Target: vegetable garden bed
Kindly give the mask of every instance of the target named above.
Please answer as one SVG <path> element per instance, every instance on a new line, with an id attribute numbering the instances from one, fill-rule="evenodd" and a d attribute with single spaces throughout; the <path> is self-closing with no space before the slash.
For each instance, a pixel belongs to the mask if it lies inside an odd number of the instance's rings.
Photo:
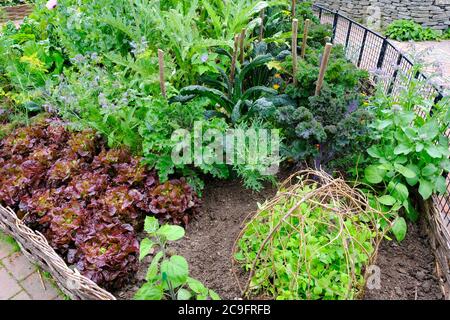
<path id="1" fill-rule="evenodd" d="M 25 19 L 19 29 L 8 23 L 0 37 L 0 108 L 0 226 L 15 237 L 27 254 L 52 273 L 64 291 L 74 299 L 210 299 L 229 298 L 318 299 L 362 299 L 371 272 L 378 269 L 373 265 L 382 237 L 394 237 L 406 250 L 424 256 L 402 267 L 410 272 L 421 267 L 428 281 L 431 263 L 426 240 L 416 243 L 406 236 L 408 227 L 415 233 L 420 207 L 416 204 L 448 191 L 444 175 L 450 171 L 447 130 L 450 119 L 445 100 L 425 95 L 422 88 L 430 89 L 417 69 L 404 56 L 393 57 L 391 45 L 383 38 L 375 60 L 364 44 L 378 35 L 353 22 L 305 2 L 274 3 L 256 0 L 135 2 L 111 0 L 82 3 L 74 0 L 38 1 L 31 19 Z M 401 276 L 392 289 L 385 280 L 382 296 L 396 293 L 396 297 L 438 298 L 439 283 L 430 280 L 412 296 L 410 288 L 399 288 Z M 389 67 L 385 76 L 358 69 L 354 64 L 364 69 Z M 287 172 L 315 166 L 317 172 L 307 169 L 292 177 Z M 392 254 L 383 244 L 381 255 Z"/>

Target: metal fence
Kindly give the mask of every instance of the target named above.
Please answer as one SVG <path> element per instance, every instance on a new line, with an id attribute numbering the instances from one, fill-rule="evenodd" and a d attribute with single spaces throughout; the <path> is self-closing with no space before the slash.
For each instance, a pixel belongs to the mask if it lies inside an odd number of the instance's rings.
<path id="1" fill-rule="evenodd" d="M 359 23 L 337 12 L 318 5 L 313 5 L 313 9 L 321 24 L 329 24 L 333 27 L 332 43 L 343 45 L 347 58 L 360 68 L 371 72 L 374 80 L 382 83 L 382 86 L 386 93 L 395 96 L 406 83 L 414 77 L 423 81 L 422 93 L 425 97 L 434 99 L 435 104 L 444 98 L 443 93 L 429 82 L 424 74 L 419 72 L 414 72 L 414 66 L 410 59 L 397 49 L 387 38 L 380 34 L 371 30 Z M 440 210 L 445 227 L 450 231 L 450 196 L 434 196 L 435 203 Z M 447 177 L 448 190 L 450 190 L 450 177 Z M 422 116 L 427 116 L 422 111 Z M 427 110 L 431 113 L 434 110 Z M 450 129 L 446 134 L 450 134 Z"/>

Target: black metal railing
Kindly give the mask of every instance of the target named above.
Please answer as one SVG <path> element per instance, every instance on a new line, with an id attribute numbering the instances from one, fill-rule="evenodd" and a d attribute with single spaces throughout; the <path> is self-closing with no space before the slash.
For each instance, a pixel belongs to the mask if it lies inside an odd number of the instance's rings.
<path id="1" fill-rule="evenodd" d="M 371 72 L 372 77 L 376 82 L 380 83 L 387 94 L 395 96 L 413 77 L 420 80 L 423 85 L 421 89 L 423 95 L 427 98 L 432 98 L 436 104 L 443 99 L 444 95 L 441 91 L 428 81 L 427 77 L 423 73 L 419 72 L 413 74 L 414 68 L 412 61 L 396 48 L 386 37 L 343 15 L 337 11 L 331 10 L 320 5 L 313 5 L 313 9 L 321 24 L 330 24 L 333 30 L 332 39 L 332 43 L 343 45 L 347 58 L 351 61 L 358 67 Z M 440 209 L 442 216 L 448 229 L 450 226 L 450 195 L 435 197 L 434 200 Z M 450 177 L 447 177 L 448 190 L 450 191 Z M 446 132 L 450 137 L 450 129 Z M 433 109 L 427 110 L 431 114 Z M 428 115 L 422 112 L 422 116 Z"/>

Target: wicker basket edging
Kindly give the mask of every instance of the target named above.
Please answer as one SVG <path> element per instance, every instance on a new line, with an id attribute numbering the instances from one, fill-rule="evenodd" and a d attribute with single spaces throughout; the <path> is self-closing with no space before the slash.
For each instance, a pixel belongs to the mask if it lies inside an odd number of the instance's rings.
<path id="1" fill-rule="evenodd" d="M 437 272 L 441 282 L 441 286 L 446 300 L 450 300 L 450 233 L 444 221 L 438 206 L 439 201 L 437 197 L 435 197 L 431 200 L 425 201 L 423 205 L 426 221 L 426 227 L 430 238 L 430 242 L 436 258 L 436 262 Z"/>
<path id="2" fill-rule="evenodd" d="M 13 237 L 18 243 L 21 248 L 23 253 L 32 263 L 36 264 L 46 271 L 50 273 L 62 291 L 73 300 L 117 300 L 112 294 L 101 288 L 91 280 L 81 275 L 77 269 L 71 270 L 65 262 L 55 251 L 49 244 L 45 237 L 41 233 L 34 231 L 25 225 L 10 208 L 6 208 L 0 205 L 0 229 Z"/>
<path id="3" fill-rule="evenodd" d="M 22 20 L 23 19 L 30 14 L 33 10 L 33 6 L 28 4 L 23 4 L 23 5 L 0 7 L 0 23 L 4 23 L 8 21 Z"/>

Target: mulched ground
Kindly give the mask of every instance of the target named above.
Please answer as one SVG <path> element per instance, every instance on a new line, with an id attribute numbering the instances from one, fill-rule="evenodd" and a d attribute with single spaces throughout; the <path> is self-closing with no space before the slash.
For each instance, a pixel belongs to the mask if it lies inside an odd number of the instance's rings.
<path id="1" fill-rule="evenodd" d="M 204 193 L 202 210 L 198 218 L 187 227 L 185 239 L 178 242 L 171 248 L 188 259 L 192 277 L 199 279 L 208 287 L 216 291 L 224 299 L 240 299 L 240 291 L 232 272 L 231 253 L 236 238 L 241 230 L 241 225 L 249 213 L 257 211 L 257 202 L 262 203 L 276 194 L 276 188 L 269 186 L 264 191 L 257 193 L 244 189 L 239 181 L 219 181 L 215 180 L 207 182 Z M 377 263 L 381 270 L 381 290 L 366 291 L 365 300 L 410 299 L 443 299 L 438 281 L 434 274 L 435 263 L 433 255 L 426 236 L 421 231 L 417 225 L 410 225 L 407 238 L 400 244 L 386 241 L 380 247 Z M 143 281 L 149 261 L 145 261 L 137 275 L 138 281 L 116 294 L 119 298 L 130 299 Z"/>

